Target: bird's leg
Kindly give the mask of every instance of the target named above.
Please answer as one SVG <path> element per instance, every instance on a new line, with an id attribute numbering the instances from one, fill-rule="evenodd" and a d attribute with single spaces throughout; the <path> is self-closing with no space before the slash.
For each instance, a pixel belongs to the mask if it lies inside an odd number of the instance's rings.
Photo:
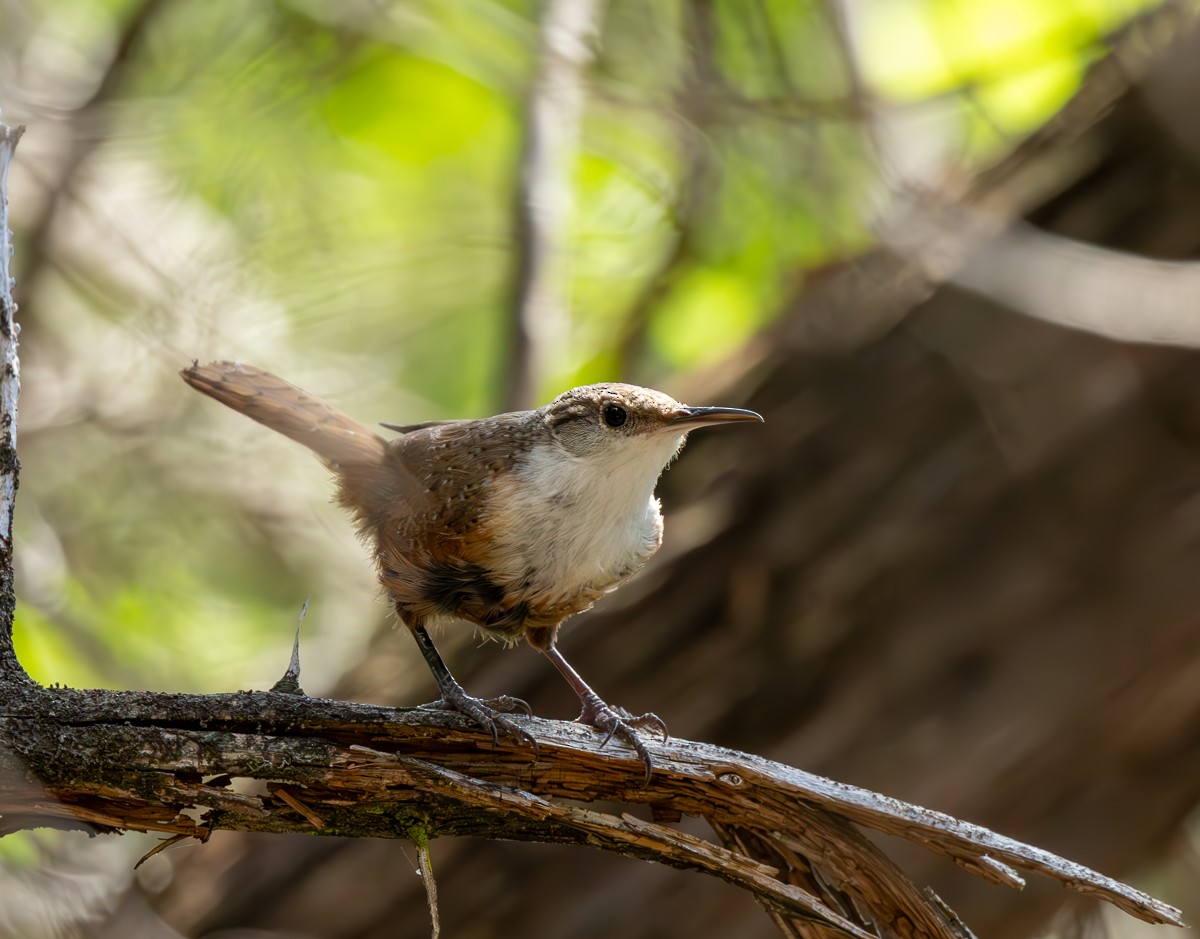
<path id="1" fill-rule="evenodd" d="M 610 706 L 603 701 L 566 660 L 556 646 L 551 645 L 539 649 L 553 664 L 580 698 L 582 709 L 577 721 L 594 727 L 606 733 L 602 746 L 616 735 L 632 745 L 645 765 L 647 783 L 651 777 L 653 765 L 649 752 L 637 733 L 637 729 L 650 728 L 660 733 L 664 742 L 668 739 L 667 726 L 656 714 L 648 713 L 634 717 L 622 708 Z"/>
<path id="2" fill-rule="evenodd" d="M 489 699 L 481 699 L 467 694 L 451 673 L 434 644 L 423 623 L 410 621 L 401 617 L 413 636 L 437 683 L 440 695 L 438 700 L 421 706 L 425 708 L 455 711 L 471 718 L 491 734 L 494 746 L 498 744 L 500 731 L 505 732 L 520 742 L 529 743 L 537 754 L 538 742 L 528 732 L 506 717 L 500 712 L 520 712 L 527 716 L 533 714 L 526 701 L 506 695 Z"/>

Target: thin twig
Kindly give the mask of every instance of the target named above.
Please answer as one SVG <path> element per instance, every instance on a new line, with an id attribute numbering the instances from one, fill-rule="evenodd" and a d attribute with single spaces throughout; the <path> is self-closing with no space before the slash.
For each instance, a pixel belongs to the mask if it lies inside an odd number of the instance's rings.
<path id="1" fill-rule="evenodd" d="M 431 919 L 431 939 L 439 939 L 440 933 L 440 919 L 436 879 L 433 870 L 428 837 L 421 837 L 416 843 L 419 867 L 419 874 L 425 889 L 427 904 Z"/>
<path id="2" fill-rule="evenodd" d="M 306 819 L 316 830 L 323 830 L 327 824 L 311 809 L 284 788 L 271 788 L 271 794 L 277 797 L 295 811 Z"/>
<path id="3" fill-rule="evenodd" d="M 299 653 L 300 633 L 301 626 L 309 608 L 311 596 L 305 600 L 298 618 L 290 660 L 285 672 L 277 682 L 270 689 L 275 692 L 299 695 L 304 695 L 305 693 L 299 683 L 300 675 L 300 657 Z"/>
<path id="4" fill-rule="evenodd" d="M 159 853 L 174 845 L 192 837 L 190 834 L 180 833 L 168 838 L 162 839 L 153 847 L 142 855 L 137 862 L 132 866 L 135 871 L 142 866 L 142 864 Z"/>

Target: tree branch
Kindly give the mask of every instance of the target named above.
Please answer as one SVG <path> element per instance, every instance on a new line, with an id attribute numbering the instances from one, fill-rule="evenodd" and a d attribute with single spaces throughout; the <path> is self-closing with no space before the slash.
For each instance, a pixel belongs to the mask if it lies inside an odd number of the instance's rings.
<path id="1" fill-rule="evenodd" d="M 0 121 L 0 364 L 0 495 L 0 682 L 25 680 L 25 675 L 15 656 L 12 635 L 15 601 L 13 578 L 13 512 L 19 469 L 16 450 L 17 408 L 20 385 L 19 361 L 17 351 L 19 329 L 15 320 L 17 306 L 12 295 L 13 282 L 10 273 L 10 261 L 13 249 L 8 217 L 7 176 L 17 145 L 24 131 L 23 125 L 12 128 Z"/>
<path id="2" fill-rule="evenodd" d="M 910 257 L 933 283 L 952 282 L 1026 316 L 1119 341 L 1200 347 L 1200 321 L 1194 313 L 1200 298 L 1200 264 L 1189 261 L 1168 261 L 1131 254 L 1048 233 L 1015 219 L 997 219 L 959 205 L 940 205 L 930 200 L 915 200 L 909 210 L 879 228 L 890 248 Z"/>
<path id="3" fill-rule="evenodd" d="M 719 877 L 750 892 L 779 919 L 824 932 L 793 934 L 866 936 L 895 934 L 903 922 L 920 926 L 919 934 L 950 939 L 957 934 L 944 913 L 862 833 L 863 829 L 902 837 L 948 857 L 961 867 L 996 884 L 1021 887 L 1019 871 L 1040 873 L 1152 923 L 1179 923 L 1179 911 L 1101 874 L 971 824 L 751 755 L 681 739 L 649 744 L 656 767 L 650 785 L 642 786 L 643 766 L 632 750 L 603 745 L 601 734 L 572 723 L 529 718 L 525 725 L 539 739 L 540 753 L 505 738 L 493 750 L 489 737 L 455 715 L 420 709 L 391 709 L 263 691 L 203 696 L 0 686 L 0 834 L 40 826 L 106 831 L 155 831 L 205 840 L 216 829 L 371 837 L 471 836 L 586 845 Z M 700 839 L 666 824 L 687 815 L 707 819 L 723 844 Z M 620 813 L 587 806 L 600 801 L 620 803 Z M 649 806 L 653 822 L 633 815 Z"/>

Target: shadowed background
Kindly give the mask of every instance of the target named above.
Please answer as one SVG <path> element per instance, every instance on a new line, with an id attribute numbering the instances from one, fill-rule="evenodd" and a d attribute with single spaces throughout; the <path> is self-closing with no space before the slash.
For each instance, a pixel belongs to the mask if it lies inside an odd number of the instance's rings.
<path id="1" fill-rule="evenodd" d="M 76 685 L 206 691 L 269 686 L 284 669 L 297 610 L 312 595 L 302 648 L 306 691 L 404 705 L 435 696 L 412 641 L 391 629 L 363 548 L 333 505 L 322 469 L 300 449 L 199 399 L 175 375 L 190 358 L 233 357 L 270 368 L 369 422 L 477 416 L 542 401 L 571 384 L 614 377 L 657 386 L 691 403 L 751 406 L 769 419 L 753 436 L 697 438 L 663 480 L 667 544 L 644 575 L 568 626 L 562 648 L 609 701 L 664 715 L 673 733 L 749 750 L 976 821 L 1125 878 L 1200 917 L 1195 811 L 1200 784 L 1200 361 L 1193 352 L 1135 340 L 1191 339 L 1199 306 L 1190 263 L 1200 250 L 1196 42 L 1187 9 L 1111 3 L 916 2 L 443 3 L 0 2 L 0 103 L 6 122 L 29 124 L 11 180 L 23 364 L 17 649 L 35 678 Z M 0 931 L 10 935 L 371 937 L 428 935 L 428 916 L 410 845 L 217 833 L 207 845 L 172 849 L 129 871 L 153 840 L 17 834 L 0 841 Z M 445 936 L 772 936 L 766 915 L 727 886 L 576 848 L 434 841 Z M 1038 882 L 1020 894 L 985 885 L 914 849 L 901 858 L 918 883 L 930 883 L 980 936 L 1032 936 L 1080 915 L 1087 935 L 1141 936 L 1139 924 L 1080 906 Z M 444 630 L 447 658 L 473 693 L 522 695 L 544 716 L 571 716 L 574 699 L 538 655 L 477 644 L 467 630 Z"/>

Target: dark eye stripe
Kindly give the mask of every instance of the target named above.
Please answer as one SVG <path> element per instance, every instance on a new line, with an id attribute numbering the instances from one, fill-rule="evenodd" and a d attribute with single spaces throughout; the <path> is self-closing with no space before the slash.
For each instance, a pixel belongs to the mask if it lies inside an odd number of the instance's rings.
<path id="1" fill-rule="evenodd" d="M 571 422 L 581 420 L 594 421 L 596 412 L 594 404 L 590 406 L 587 402 L 580 400 L 565 402 L 559 402 L 548 410 L 547 417 L 547 422 L 551 429 L 556 429 Z"/>

